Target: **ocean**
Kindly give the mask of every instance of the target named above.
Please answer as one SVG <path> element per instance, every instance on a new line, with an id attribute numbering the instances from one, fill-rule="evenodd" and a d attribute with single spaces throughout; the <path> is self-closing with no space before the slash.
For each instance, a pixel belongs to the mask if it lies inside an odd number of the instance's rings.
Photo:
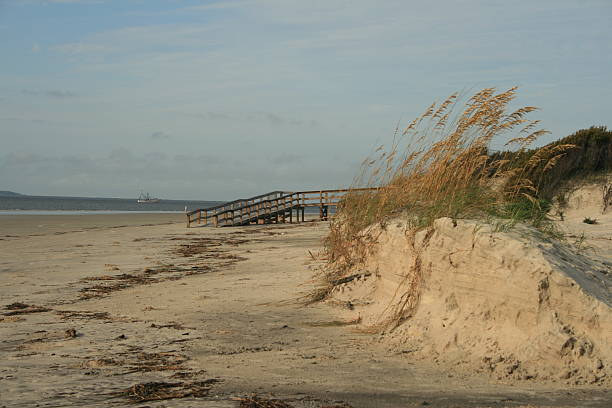
<path id="1" fill-rule="evenodd" d="M 55 214 L 86 214 L 138 212 L 154 213 L 177 212 L 183 212 L 186 206 L 190 210 L 209 207 L 224 203 L 220 201 L 171 200 L 161 200 L 157 203 L 137 203 L 137 199 L 72 197 L 36 196 L 0 196 L 0 215 L 38 214 L 42 215 Z"/>

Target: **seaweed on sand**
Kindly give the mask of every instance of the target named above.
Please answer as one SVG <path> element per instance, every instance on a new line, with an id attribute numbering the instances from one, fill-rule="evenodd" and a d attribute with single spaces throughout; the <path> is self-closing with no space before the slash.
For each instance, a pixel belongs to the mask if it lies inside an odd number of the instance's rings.
<path id="1" fill-rule="evenodd" d="M 294 408 L 294 406 L 280 399 L 272 398 L 268 398 L 260 397 L 255 394 L 245 397 L 236 397 L 232 399 L 240 402 L 239 408 Z M 321 408 L 352 408 L 349 404 L 342 402 L 338 404 L 326 405 L 322 405 Z M 311 398 L 306 398 L 309 400 Z"/>
<path id="2" fill-rule="evenodd" d="M 221 252 L 227 252 L 218 248 L 222 246 L 227 245 L 237 247 L 252 240 L 247 239 L 236 239 L 223 237 L 219 238 L 210 238 L 206 237 L 198 238 L 190 238 L 176 237 L 171 240 L 189 240 L 189 242 L 185 244 L 181 244 L 175 251 L 176 254 L 186 257 L 191 257 L 202 254 L 215 254 Z"/>
<path id="3" fill-rule="evenodd" d="M 11 311 L 3 313 L 4 316 L 11 316 L 25 314 L 44 312 L 50 311 L 51 309 L 45 307 L 30 305 L 20 302 L 16 302 L 5 306 L 5 309 Z"/>
<path id="4" fill-rule="evenodd" d="M 136 384 L 129 387 L 114 394 L 125 398 L 135 403 L 147 401 L 152 401 L 190 397 L 202 397 L 207 396 L 213 384 L 219 381 L 215 379 L 207 379 L 209 380 L 188 383 L 178 382 L 173 383 L 163 382 L 152 382 Z"/>
<path id="5" fill-rule="evenodd" d="M 293 408 L 293 406 L 281 400 L 277 399 L 262 398 L 256 395 L 251 395 L 251 396 L 235 398 L 236 401 L 237 399 L 240 403 L 239 407 L 242 408 Z"/>
<path id="6" fill-rule="evenodd" d="M 132 355 L 130 361 L 124 365 L 132 371 L 129 372 L 136 372 L 165 371 L 180 371 L 186 368 L 182 365 L 189 360 L 189 358 L 180 354 L 169 352 L 161 352 L 153 353 L 142 352 Z"/>
<path id="7" fill-rule="evenodd" d="M 65 320 L 74 319 L 91 319 L 108 320 L 112 320 L 111 315 L 107 312 L 80 311 L 64 310 L 62 311 L 56 311 L 56 314 L 60 315 L 61 318 Z"/>
<path id="8" fill-rule="evenodd" d="M 160 282 L 180 279 L 185 276 L 205 273 L 210 271 L 210 267 L 206 265 L 196 265 L 188 267 L 169 264 L 153 268 L 146 268 L 142 271 L 131 274 L 126 273 L 114 275 L 106 275 L 99 277 L 88 277 L 81 280 L 85 282 L 94 281 L 99 281 L 99 283 L 79 289 L 81 293 L 80 298 L 83 299 L 102 297 L 116 291 L 122 290 L 139 285 L 146 285 Z"/>

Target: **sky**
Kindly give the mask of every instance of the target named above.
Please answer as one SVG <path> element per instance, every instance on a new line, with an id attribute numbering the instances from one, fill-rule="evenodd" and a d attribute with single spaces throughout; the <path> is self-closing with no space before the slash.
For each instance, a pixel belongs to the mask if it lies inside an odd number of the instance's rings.
<path id="1" fill-rule="evenodd" d="M 296 190 L 347 187 L 357 172 L 360 164 L 376 145 L 390 141 L 397 123 L 408 123 L 434 101 L 439 101 L 456 91 L 475 91 L 489 86 L 502 90 L 518 85 L 517 106 L 534 105 L 542 109 L 531 116 L 552 132 L 541 143 L 562 138 L 582 128 L 598 125 L 610 126 L 612 109 L 612 9 L 611 0 L 438 0 L 434 2 L 402 0 L 207 0 L 0 0 L 0 189 L 35 195 L 134 197 L 142 190 L 166 199 L 230 200 L 275 190 Z"/>

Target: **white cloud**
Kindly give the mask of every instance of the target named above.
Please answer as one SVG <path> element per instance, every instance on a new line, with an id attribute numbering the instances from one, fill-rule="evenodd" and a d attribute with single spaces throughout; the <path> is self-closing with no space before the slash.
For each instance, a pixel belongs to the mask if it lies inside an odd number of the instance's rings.
<path id="1" fill-rule="evenodd" d="M 217 10 L 223 10 L 234 9 L 242 7 L 247 7 L 250 5 L 256 3 L 252 0 L 222 0 L 224 1 L 219 1 L 200 5 L 185 7 L 176 10 L 179 12 L 187 12 Z"/>
<path id="2" fill-rule="evenodd" d="M 114 54 L 130 56 L 137 59 L 139 55 L 150 53 L 160 56 L 167 54 L 171 55 L 179 50 L 185 50 L 191 47 L 198 47 L 215 44 L 211 29 L 206 26 L 194 24 L 161 24 L 159 25 L 131 26 L 109 31 L 100 32 L 76 42 L 58 44 L 50 47 L 51 50 L 70 55 L 86 55 L 96 56 Z"/>
<path id="3" fill-rule="evenodd" d="M 5 116 L 7 117 L 0 117 L 0 121 L 15 122 L 27 123 L 31 123 L 39 125 L 52 125 L 60 127 L 62 126 L 71 125 L 71 122 L 53 120 L 45 118 L 35 117 Z"/>
<path id="4" fill-rule="evenodd" d="M 34 3 L 51 4 L 55 3 L 58 4 L 73 4 L 82 3 L 87 4 L 102 3 L 108 0 L 26 0 L 24 1 Z"/>
<path id="5" fill-rule="evenodd" d="M 53 46 L 49 47 L 50 50 L 74 56 L 74 55 L 91 54 L 96 54 L 109 52 L 116 48 L 109 44 L 100 44 L 84 42 L 75 42 L 73 43 L 68 43 L 60 44 Z"/>
<path id="6" fill-rule="evenodd" d="M 265 160 L 260 157 L 237 157 L 233 155 L 219 156 L 194 153 L 171 155 L 161 153 L 147 154 L 136 154 L 125 148 L 111 150 L 106 156 L 76 155 L 55 156 L 26 153 L 14 153 L 0 156 L 0 185 L 31 194 L 49 194 L 87 196 L 98 195 L 130 197 L 143 185 L 154 186 L 156 194 L 169 198 L 215 199 L 228 200 L 278 189 L 300 189 L 334 187 L 348 183 L 352 164 L 336 163 L 333 174 L 328 167 L 324 170 L 318 157 L 298 155 L 290 152 L 273 154 Z M 297 162 L 300 166 L 301 172 L 290 171 Z M 249 169 L 248 173 L 243 170 L 246 165 Z"/>
<path id="7" fill-rule="evenodd" d="M 170 139 L 170 135 L 164 132 L 160 131 L 155 131 L 157 132 L 153 132 L 150 136 L 151 139 L 156 140 L 165 140 Z"/>
<path id="8" fill-rule="evenodd" d="M 23 89 L 22 94 L 34 96 L 44 96 L 48 97 L 61 99 L 72 98 L 79 96 L 73 92 L 65 90 L 41 90 Z"/>

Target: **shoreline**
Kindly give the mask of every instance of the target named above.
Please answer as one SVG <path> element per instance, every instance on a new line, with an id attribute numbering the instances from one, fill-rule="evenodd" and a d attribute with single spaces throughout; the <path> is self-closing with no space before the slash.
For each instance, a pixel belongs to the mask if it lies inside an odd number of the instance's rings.
<path id="1" fill-rule="evenodd" d="M 76 215 L 72 214 L 55 214 L 51 215 L 41 214 L 30 214 L 18 215 L 0 214 L 0 239 L 21 238 L 30 236 L 58 234 L 72 232 L 83 232 L 95 230 L 133 226 L 157 225 L 175 223 L 185 225 L 185 215 L 182 213 L 131 213 L 111 214 L 103 213 Z"/>
<path id="2" fill-rule="evenodd" d="M 123 210 L 125 211 L 117 210 L 0 210 L 0 216 L 11 215 L 84 215 L 106 214 L 110 215 L 121 214 L 184 214 L 184 211 L 151 211 Z"/>
<path id="3" fill-rule="evenodd" d="M 320 263 L 308 253 L 317 254 L 328 228 L 325 222 L 217 228 L 186 228 L 181 220 L 172 223 L 172 217 L 145 214 L 129 226 L 124 215 L 72 216 L 41 216 L 35 219 L 13 217 L 12 233 L 6 234 L 7 219 L 0 217 L 0 266 L 3 279 L 0 285 L 0 358 L 7 362 L 0 370 L 0 404 L 13 407 L 39 406 L 135 406 L 121 391 L 142 383 L 161 382 L 177 385 L 173 392 L 200 395 L 145 402 L 148 407 L 179 407 L 201 405 L 222 408 L 239 406 L 234 398 L 250 395 L 276 395 L 297 408 L 328 406 L 377 407 L 418 407 L 425 403 L 437 407 L 496 407 L 524 405 L 604 407 L 609 399 L 609 390 L 585 387 L 567 387 L 561 384 L 494 383 L 483 376 L 447 373 L 432 363 L 411 360 L 410 354 L 391 353 L 370 334 L 354 331 L 352 323 L 340 320 L 337 309 L 326 303 L 305 307 L 297 301 L 307 289 Z"/>

